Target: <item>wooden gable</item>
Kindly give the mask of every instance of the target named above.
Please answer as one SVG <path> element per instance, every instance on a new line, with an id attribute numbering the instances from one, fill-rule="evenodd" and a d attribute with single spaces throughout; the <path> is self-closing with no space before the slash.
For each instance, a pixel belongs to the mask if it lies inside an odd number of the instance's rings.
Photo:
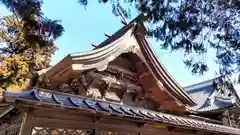
<path id="1" fill-rule="evenodd" d="M 142 107 L 145 107 L 156 110 L 161 109 L 181 111 L 185 110 L 189 106 L 195 105 L 194 101 L 190 98 L 183 88 L 174 80 L 159 61 L 146 38 L 146 34 L 147 30 L 142 22 L 146 16 L 141 15 L 127 25 L 125 26 L 98 46 L 93 50 L 88 52 L 70 54 L 48 71 L 45 75 L 48 84 L 47 88 L 61 90 L 64 92 L 70 92 L 84 96 L 88 96 L 92 98 L 100 98 L 100 99 L 124 103 L 138 106 L 140 103 Z M 140 101 L 144 101 L 142 105 Z"/>

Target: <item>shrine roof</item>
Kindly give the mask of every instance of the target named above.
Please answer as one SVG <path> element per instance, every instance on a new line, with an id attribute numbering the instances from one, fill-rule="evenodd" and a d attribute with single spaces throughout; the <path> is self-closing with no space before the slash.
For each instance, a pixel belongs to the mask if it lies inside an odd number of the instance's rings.
<path id="1" fill-rule="evenodd" d="M 212 85 L 212 80 L 209 81 L 200 84 L 198 84 L 202 86 L 192 86 L 196 88 L 190 90 L 187 88 L 186 88 L 189 95 L 197 102 L 197 106 L 192 107 L 193 109 L 198 111 L 200 112 L 215 111 L 221 109 L 228 108 L 234 105 L 234 102 L 232 102 L 231 98 L 227 99 L 216 98 L 215 95 L 216 94 L 214 90 Z M 210 81 L 211 83 L 209 83 Z"/>
<path id="2" fill-rule="evenodd" d="M 240 89 L 238 86 L 240 84 L 238 81 L 240 80 L 239 78 L 239 74 L 232 76 L 231 80 L 233 84 L 233 89 L 229 90 L 229 89 L 226 90 L 231 91 L 232 95 L 231 97 L 227 97 L 221 96 L 213 86 L 214 80 L 216 78 L 205 81 L 189 86 L 185 87 L 186 90 L 189 95 L 196 101 L 197 104 L 198 105 L 191 108 L 200 112 L 207 112 L 212 111 L 210 112 L 221 110 L 225 110 L 223 109 L 229 108 L 234 106 L 239 105 L 239 94 L 238 89 Z"/>
<path id="3" fill-rule="evenodd" d="M 240 134 L 240 129 L 230 127 L 201 121 L 190 118 L 182 117 L 165 113 L 158 112 L 145 109 L 126 105 L 107 102 L 98 100 L 94 100 L 85 98 L 79 96 L 63 93 L 57 92 L 41 89 L 37 88 L 20 93 L 15 93 L 3 92 L 2 103 L 7 103 L 11 104 L 18 103 L 18 108 L 20 104 L 20 106 L 33 107 L 50 107 L 50 108 L 54 107 L 74 109 L 82 110 L 87 111 L 94 113 L 102 113 L 110 115 L 138 120 L 144 121 L 148 122 L 163 123 L 167 125 L 173 125 L 178 126 L 184 128 L 189 128 L 193 129 L 206 130 L 212 132 L 224 133 L 231 134 L 236 134 L 236 135 Z"/>
<path id="4" fill-rule="evenodd" d="M 197 104 L 197 105 L 192 107 L 192 108 L 197 110 L 197 109 L 202 107 L 205 103 L 206 102 L 208 97 L 213 93 L 213 89 L 212 84 L 213 84 L 213 80 L 208 80 L 200 83 L 185 87 L 185 88 L 187 92 L 194 100 Z"/>
<path id="5" fill-rule="evenodd" d="M 215 100 L 214 103 L 210 104 L 209 105 L 206 101 L 204 104 L 204 105 L 199 108 L 198 109 L 199 112 L 204 112 L 215 111 L 225 109 L 233 106 L 235 104 L 231 102 L 222 102 L 218 100 Z"/>
<path id="6" fill-rule="evenodd" d="M 157 82 L 152 82 L 157 84 L 160 90 L 163 86 L 167 94 L 171 96 L 172 100 L 174 100 L 181 104 L 181 106 L 192 106 L 197 104 L 194 101 L 186 92 L 176 81 L 168 72 L 165 68 L 160 62 L 158 58 L 147 39 L 146 34 L 147 30 L 143 23 L 144 17 L 147 17 L 143 15 L 140 15 L 128 24 L 104 41 L 94 49 L 90 51 L 86 52 L 78 53 L 74 53 L 70 54 L 57 64 L 49 70 L 46 74 L 47 77 L 53 80 L 55 79 L 62 78 L 59 80 L 63 81 L 68 75 L 64 76 L 65 72 L 67 74 L 68 71 L 72 73 L 72 71 L 79 72 L 88 70 L 93 69 L 97 69 L 102 71 L 107 68 L 108 63 L 112 61 L 119 56 L 124 53 L 133 52 L 137 54 L 147 67 L 156 81 Z"/>

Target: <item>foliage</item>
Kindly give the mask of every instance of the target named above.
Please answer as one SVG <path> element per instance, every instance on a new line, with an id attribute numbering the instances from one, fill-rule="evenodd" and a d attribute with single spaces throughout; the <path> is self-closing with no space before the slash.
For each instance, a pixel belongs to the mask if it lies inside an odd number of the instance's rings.
<path id="1" fill-rule="evenodd" d="M 54 40 L 60 36 L 64 30 L 57 20 L 52 20 L 44 17 L 41 11 L 41 6 L 42 2 L 39 0 L 0 0 L 0 3 L 5 5 L 11 12 L 12 10 L 13 15 L 3 17 L 0 21 L 0 59 L 0 86 L 5 89 L 10 85 L 20 84 L 20 85 L 26 81 L 26 79 L 31 79 L 35 75 L 37 71 L 50 66 L 50 58 L 57 48 L 54 43 Z"/>
<path id="2" fill-rule="evenodd" d="M 223 0 L 126 0 L 122 1 L 116 0 L 97 0 L 101 3 L 111 3 L 113 12 L 116 16 L 120 15 L 119 10 L 125 17 L 130 17 L 131 13 L 128 7 L 122 4 L 129 4 L 140 12 L 148 13 L 148 22 L 150 27 L 149 36 L 156 38 L 163 49 L 170 49 L 173 51 L 183 50 L 187 56 L 184 62 L 187 67 L 191 68 L 194 74 L 201 74 L 208 70 L 208 68 L 204 60 L 195 58 L 205 54 L 211 48 L 216 49 L 216 59 L 220 66 L 220 74 L 227 75 L 235 71 L 240 71 L 240 18 L 240 0 L 234 0 L 229 1 Z M 50 59 L 56 48 L 54 41 L 61 35 L 64 30 L 59 21 L 46 18 L 41 10 L 42 0 L 0 0 L 0 4 L 5 5 L 14 15 L 4 17 L 0 19 L 0 54 L 0 83 L 1 87 L 5 88 L 12 84 L 21 84 L 24 80 L 32 77 L 36 71 L 40 70 L 49 66 Z M 89 0 L 78 0 L 82 5 L 87 6 Z"/>
<path id="3" fill-rule="evenodd" d="M 220 67 L 220 73 L 223 75 L 227 75 L 240 70 L 240 39 L 240 0 L 234 0 L 229 1 L 223 0 L 127 0 L 123 1 L 115 0 L 99 0 L 100 3 L 111 3 L 113 6 L 113 13 L 118 16 L 117 7 L 127 18 L 130 14 L 128 8 L 122 4 L 127 3 L 133 5 L 140 12 L 148 13 L 150 27 L 149 36 L 156 38 L 159 42 L 161 47 L 164 49 L 170 49 L 173 51 L 183 50 L 187 56 L 184 62 L 188 68 L 191 68 L 193 74 L 202 74 L 209 69 L 205 61 L 196 57 L 204 55 L 212 47 L 216 52 L 216 60 Z M 89 0 L 78 0 L 82 5 L 87 6 Z"/>

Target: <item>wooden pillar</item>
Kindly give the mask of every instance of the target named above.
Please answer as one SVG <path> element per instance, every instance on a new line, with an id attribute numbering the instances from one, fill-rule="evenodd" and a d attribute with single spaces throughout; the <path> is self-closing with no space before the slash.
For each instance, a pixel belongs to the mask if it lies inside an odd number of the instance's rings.
<path id="1" fill-rule="evenodd" d="M 95 123 L 97 125 L 94 129 L 94 135 L 100 135 L 99 121 L 101 118 L 99 117 L 94 117 L 93 123 Z"/>
<path id="2" fill-rule="evenodd" d="M 23 119 L 20 130 L 19 135 L 31 135 L 32 130 L 33 126 L 32 124 L 33 122 L 33 113 L 32 109 L 27 109 L 27 111 L 24 111 L 23 114 Z"/>
<path id="3" fill-rule="evenodd" d="M 100 131 L 98 125 L 94 130 L 94 135 L 100 135 Z"/>

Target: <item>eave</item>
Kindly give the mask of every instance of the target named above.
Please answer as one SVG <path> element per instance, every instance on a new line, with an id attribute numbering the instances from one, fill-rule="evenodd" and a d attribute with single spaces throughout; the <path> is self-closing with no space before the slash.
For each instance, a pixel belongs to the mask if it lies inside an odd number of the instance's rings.
<path id="1" fill-rule="evenodd" d="M 157 54 L 156 55 L 150 44 L 148 41 L 146 36 L 141 34 L 138 34 L 136 38 L 141 43 L 140 45 L 142 52 L 145 57 L 147 64 L 153 73 L 154 76 L 155 74 L 156 79 L 161 81 L 169 94 L 176 98 L 176 99 L 181 101 L 184 104 L 189 106 L 193 106 L 197 104 L 194 101 L 187 93 L 177 82 L 170 74 L 167 70 L 160 62 L 158 59 Z"/>

